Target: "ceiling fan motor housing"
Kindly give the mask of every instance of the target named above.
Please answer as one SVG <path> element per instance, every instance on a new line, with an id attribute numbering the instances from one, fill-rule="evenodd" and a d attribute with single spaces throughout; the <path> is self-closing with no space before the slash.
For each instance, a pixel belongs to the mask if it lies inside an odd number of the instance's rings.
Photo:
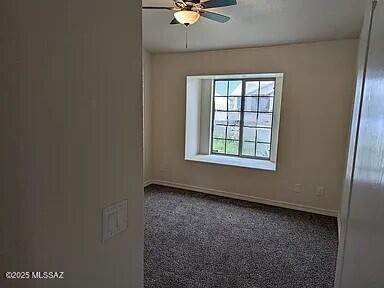
<path id="1" fill-rule="evenodd" d="M 186 1 L 180 0 L 176 0 L 175 3 L 176 7 L 177 7 L 183 10 L 195 10 L 202 9 L 205 8 L 201 5 L 199 0 L 190 0 Z"/>

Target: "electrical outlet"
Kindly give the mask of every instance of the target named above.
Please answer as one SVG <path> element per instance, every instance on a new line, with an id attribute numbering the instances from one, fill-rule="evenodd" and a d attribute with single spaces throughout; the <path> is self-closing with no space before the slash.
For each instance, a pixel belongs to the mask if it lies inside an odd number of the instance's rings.
<path id="1" fill-rule="evenodd" d="M 316 189 L 316 196 L 319 197 L 324 197 L 325 195 L 325 187 L 321 186 L 317 186 Z"/>
<path id="2" fill-rule="evenodd" d="M 294 187 L 294 192 L 297 193 L 297 194 L 302 192 L 302 184 L 295 184 Z"/>
<path id="3" fill-rule="evenodd" d="M 159 170 L 159 172 L 164 173 L 167 171 L 167 164 L 165 160 L 164 159 L 160 161 Z"/>

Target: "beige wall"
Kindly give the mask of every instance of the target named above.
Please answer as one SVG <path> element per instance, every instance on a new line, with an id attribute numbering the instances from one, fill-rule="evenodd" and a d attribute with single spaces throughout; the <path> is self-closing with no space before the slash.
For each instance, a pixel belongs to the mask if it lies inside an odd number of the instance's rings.
<path id="1" fill-rule="evenodd" d="M 142 156 L 141 1 L 97 0 L 82 0 L 51 1 L 45 0 L 25 1 L 5 0 L 0 3 L 1 24 L 0 29 L 1 54 L 0 77 L 0 120 L 1 126 L 0 163 L 0 217 L 1 223 L 0 271 L 64 271 L 65 280 L 24 280 L 6 281 L 1 274 L 0 287 L 119 287 L 142 288 L 143 276 L 143 215 Z M 101 242 L 101 212 L 103 207 L 122 199 L 128 199 L 128 229 L 104 243 Z"/>
<path id="2" fill-rule="evenodd" d="M 355 64 L 357 45 L 357 40 L 343 40 L 326 42 L 259 48 L 204 52 L 169 54 L 154 54 L 152 58 L 152 115 L 153 119 L 152 136 L 153 179 L 213 189 L 285 202 L 331 210 L 338 210 L 345 164 L 346 144 L 354 86 Z M 186 161 L 184 159 L 185 91 L 186 75 L 248 73 L 283 72 L 285 77 L 283 90 L 277 171 L 273 172 Z M 318 185 L 326 187 L 325 197 L 316 197 L 316 189 Z M 294 193 L 294 186 L 297 182 L 303 185 L 301 193 Z"/>
<path id="3" fill-rule="evenodd" d="M 143 122 L 144 132 L 143 130 L 144 152 L 143 156 L 144 168 L 143 172 L 144 178 L 144 183 L 147 183 L 152 178 L 151 163 L 151 145 L 152 123 L 152 109 L 151 86 L 151 55 L 148 51 L 144 50 L 143 53 L 143 104 L 143 109 L 144 113 Z"/>

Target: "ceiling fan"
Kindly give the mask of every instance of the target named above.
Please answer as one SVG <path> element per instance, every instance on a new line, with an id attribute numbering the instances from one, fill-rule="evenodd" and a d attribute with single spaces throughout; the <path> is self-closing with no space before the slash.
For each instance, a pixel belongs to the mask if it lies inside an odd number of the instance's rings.
<path id="1" fill-rule="evenodd" d="M 236 0 L 210 0 L 203 2 L 199 0 L 174 0 L 174 6 L 172 7 L 148 6 L 144 6 L 143 9 L 151 9 L 166 10 L 170 10 L 174 12 L 174 19 L 169 24 L 182 24 L 186 26 L 193 24 L 198 20 L 201 16 L 206 18 L 220 23 L 224 23 L 230 20 L 230 17 L 221 14 L 210 12 L 205 9 L 223 7 L 235 5 L 237 4 Z"/>

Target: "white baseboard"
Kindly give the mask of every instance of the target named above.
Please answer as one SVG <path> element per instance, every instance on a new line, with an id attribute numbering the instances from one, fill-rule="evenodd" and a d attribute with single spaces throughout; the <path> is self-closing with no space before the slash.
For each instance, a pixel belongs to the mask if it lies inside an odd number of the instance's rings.
<path id="1" fill-rule="evenodd" d="M 316 207 L 297 204 L 281 201 L 268 199 L 254 196 L 244 195 L 239 194 L 220 190 L 201 187 L 184 184 L 169 181 L 159 180 L 153 180 L 149 181 L 145 181 L 148 183 L 144 183 L 144 187 L 145 187 L 151 184 L 155 184 L 165 186 L 177 188 L 199 192 L 213 195 L 220 196 L 242 200 L 263 204 L 285 208 L 308 212 L 323 215 L 337 217 L 338 215 L 338 211 L 325 209 Z"/>
<path id="2" fill-rule="evenodd" d="M 152 180 L 147 180 L 143 182 L 143 184 L 144 188 L 152 184 L 154 184 Z"/>

